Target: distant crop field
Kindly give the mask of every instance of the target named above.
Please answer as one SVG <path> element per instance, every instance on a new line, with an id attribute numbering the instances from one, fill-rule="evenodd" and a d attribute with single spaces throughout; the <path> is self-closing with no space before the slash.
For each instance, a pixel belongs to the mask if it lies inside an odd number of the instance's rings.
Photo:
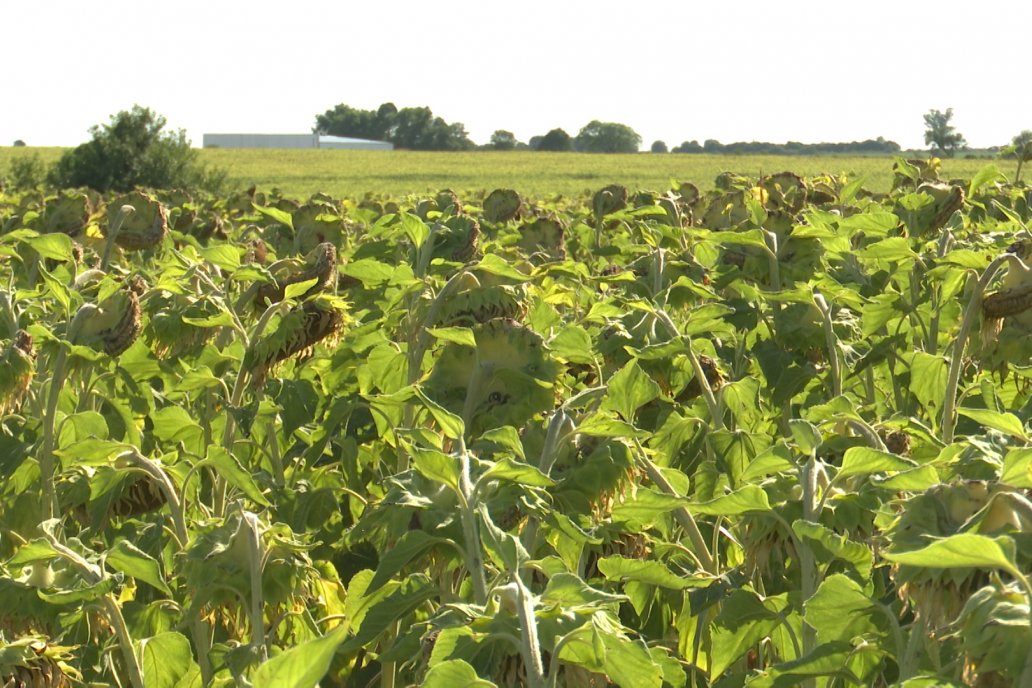
<path id="1" fill-rule="evenodd" d="M 754 156 L 663 154 L 611 155 L 566 153 L 496 152 L 443 153 L 439 152 L 239 149 L 204 149 L 199 152 L 204 163 L 227 170 L 229 188 L 243 188 L 255 184 L 262 189 L 278 188 L 287 196 L 306 197 L 318 191 L 334 196 L 360 198 L 368 193 L 400 196 L 450 188 L 458 192 L 488 191 L 506 186 L 532 196 L 579 196 L 615 182 L 633 189 L 667 189 L 671 180 L 695 182 L 703 191 L 713 188 L 713 179 L 725 170 L 753 177 L 788 170 L 806 176 L 828 173 L 866 178 L 865 186 L 874 191 L 889 191 L 892 177 L 892 158 L 884 157 L 784 156 Z M 8 175 L 10 162 L 20 156 L 38 154 L 47 165 L 61 156 L 62 148 L 4 148 L 0 148 L 0 176 Z M 971 177 L 992 159 L 948 159 L 943 162 L 942 177 Z M 994 161 L 1007 176 L 1014 175 L 1013 162 Z"/>

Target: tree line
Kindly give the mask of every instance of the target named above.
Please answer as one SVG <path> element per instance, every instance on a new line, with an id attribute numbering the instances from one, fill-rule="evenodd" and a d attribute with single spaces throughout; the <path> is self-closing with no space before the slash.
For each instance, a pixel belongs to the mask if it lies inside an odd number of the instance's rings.
<path id="1" fill-rule="evenodd" d="M 12 163 L 10 180 L 16 188 L 32 188 L 46 182 L 59 188 L 89 187 L 101 191 L 123 191 L 138 187 L 165 188 L 200 188 L 216 192 L 225 180 L 226 171 L 202 166 L 184 131 L 167 131 L 165 117 L 139 105 L 111 116 L 109 123 L 91 127 L 91 140 L 65 152 L 48 170 L 37 155 L 22 157 Z M 388 102 L 375 111 L 362 111 L 342 104 L 317 117 L 316 132 L 394 142 L 397 147 L 418 150 L 471 150 L 478 147 L 470 141 L 462 123 L 448 123 L 424 107 L 399 109 Z M 496 130 L 485 148 L 497 150 L 529 149 L 541 151 L 638 152 L 642 138 L 627 125 L 592 120 L 573 137 L 559 127 L 522 144 L 510 131 Z M 881 138 L 859 142 L 805 144 L 791 141 L 784 144 L 745 142 L 722 144 L 715 140 L 684 142 L 670 151 L 663 141 L 652 143 L 652 152 L 764 154 L 899 153 L 899 144 Z M 951 156 L 966 146 L 964 138 L 950 123 L 954 111 L 947 109 L 944 113 L 934 109 L 925 115 L 925 139 L 933 154 Z M 987 150 L 1023 163 L 1032 161 L 1032 130 L 1023 130 L 1006 146 Z M 17 139 L 15 146 L 25 146 L 25 142 Z"/>
<path id="2" fill-rule="evenodd" d="M 500 150 L 527 150 L 557 152 L 633 153 L 639 151 L 643 139 L 634 129 L 625 124 L 592 120 L 574 136 L 559 127 L 531 138 L 526 143 L 519 141 L 511 131 L 499 129 L 493 133 L 489 142 L 479 146 L 470 140 L 464 125 L 458 122 L 450 123 L 432 113 L 429 107 L 409 107 L 400 109 L 388 101 L 375 110 L 364 110 L 341 103 L 316 116 L 314 133 L 392 142 L 396 148 L 433 151 Z M 901 151 L 898 143 L 880 138 L 846 143 L 826 143 L 806 144 L 792 141 L 782 144 L 755 141 L 724 144 L 712 139 L 700 144 L 696 141 L 686 141 L 670 150 L 663 141 L 653 142 L 651 152 L 803 155 L 812 154 L 854 154 L 877 153 L 891 154 Z"/>
<path id="3" fill-rule="evenodd" d="M 618 152 L 638 152 L 642 138 L 627 125 L 594 120 L 583 127 L 575 138 L 558 128 L 531 139 L 529 143 L 521 143 L 511 131 L 498 130 L 493 133 L 490 143 L 480 147 L 470 140 L 464 124 L 457 122 L 450 123 L 432 113 L 429 107 L 408 107 L 399 109 L 388 101 L 375 110 L 362 110 L 342 103 L 316 116 L 314 133 L 337 136 L 386 141 L 401 149 L 435 151 L 458 151 L 482 149 L 503 150 L 527 149 L 547 151 Z"/>

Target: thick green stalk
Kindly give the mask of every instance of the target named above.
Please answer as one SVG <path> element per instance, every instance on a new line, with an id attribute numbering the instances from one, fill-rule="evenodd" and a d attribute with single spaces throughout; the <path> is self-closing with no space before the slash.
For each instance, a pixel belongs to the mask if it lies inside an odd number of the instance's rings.
<path id="1" fill-rule="evenodd" d="M 278 424 L 271 416 L 266 425 L 266 444 L 269 449 L 269 457 L 275 483 L 277 487 L 283 487 L 286 483 L 284 466 L 276 431 Z"/>
<path id="2" fill-rule="evenodd" d="M 766 229 L 761 229 L 763 237 L 767 250 L 768 263 L 771 281 L 771 286 L 774 291 L 780 291 L 781 287 L 780 268 L 778 256 L 778 238 L 776 234 Z M 779 308 L 776 302 L 775 308 Z"/>
<path id="3" fill-rule="evenodd" d="M 118 234 L 126 218 L 135 213 L 135 207 L 127 204 L 122 206 L 109 227 L 103 255 L 99 268 L 103 271 L 107 270 L 116 240 Z"/>
<path id="4" fill-rule="evenodd" d="M 248 347 L 260 337 L 275 315 L 281 315 L 289 308 L 289 304 L 286 300 L 271 305 L 264 311 L 250 336 Z M 225 514 L 227 482 L 216 474 L 214 488 L 213 512 L 216 517 L 220 518 Z M 248 372 L 242 361 L 229 402 L 230 407 L 234 409 L 239 407 L 246 387 Z M 232 455 L 234 442 L 235 421 L 232 413 L 227 413 L 222 442 L 223 447 Z"/>
<path id="5" fill-rule="evenodd" d="M 517 595 L 517 611 L 520 623 L 521 633 L 521 653 L 527 677 L 527 685 L 531 688 L 542 688 L 545 684 L 545 679 L 534 606 L 533 596 L 521 579 L 519 573 L 513 572 L 513 579 Z"/>
<path id="6" fill-rule="evenodd" d="M 43 446 L 39 457 L 43 498 L 42 518 L 43 522 L 53 519 L 60 511 L 55 484 L 55 460 L 54 451 L 56 439 L 56 413 L 61 390 L 65 383 L 67 371 L 67 360 L 68 352 L 66 344 L 62 343 L 53 366 L 50 388 L 48 395 L 43 428 Z M 97 311 L 97 307 L 91 304 L 87 304 L 79 308 L 69 325 L 67 335 L 67 342 L 74 343 L 85 320 Z"/>
<path id="7" fill-rule="evenodd" d="M 665 266 L 665 254 L 663 248 L 657 248 L 654 253 L 655 256 L 653 282 L 652 288 L 654 297 L 658 297 L 663 288 L 663 274 Z"/>
<path id="8" fill-rule="evenodd" d="M 0 290 L 0 337 L 11 339 L 14 338 L 19 328 L 18 321 L 10 295 L 7 291 Z"/>
<path id="9" fill-rule="evenodd" d="M 466 566 L 472 578 L 475 602 L 480 605 L 486 604 L 488 597 L 488 593 L 480 540 L 475 507 L 472 496 L 472 486 L 468 478 L 469 468 L 469 454 L 464 450 L 460 454 L 461 466 L 459 503 L 460 501 L 460 519 L 466 546 L 464 550 L 465 554 Z"/>
<path id="10" fill-rule="evenodd" d="M 168 475 L 158 463 L 145 457 L 138 450 L 134 449 L 121 454 L 116 460 L 116 466 L 122 461 L 126 461 L 136 469 L 140 470 L 155 480 L 169 507 L 180 552 L 185 548 L 189 540 L 189 532 L 186 525 L 184 509 L 178 493 Z M 199 616 L 190 621 L 190 631 L 197 653 L 199 666 L 201 673 L 202 686 L 210 685 L 214 674 L 209 655 L 211 648 L 209 627 Z"/>
<path id="11" fill-rule="evenodd" d="M 243 530 L 243 536 L 247 538 L 250 566 L 251 600 L 249 612 L 252 637 L 251 644 L 252 652 L 256 658 L 263 662 L 267 659 L 267 651 L 265 641 L 264 604 L 262 586 L 262 577 L 265 553 L 261 537 L 261 525 L 257 516 L 251 512 L 243 511 L 238 537 Z"/>
<path id="12" fill-rule="evenodd" d="M 429 345 L 431 336 L 427 331 L 436 321 L 445 303 L 468 276 L 476 277 L 467 269 L 462 269 L 450 278 L 438 293 L 431 303 L 425 319 L 420 323 L 409 333 L 408 370 L 407 384 L 414 385 L 422 375 L 422 364 L 424 355 Z M 415 406 L 410 403 L 405 406 L 403 421 L 403 427 L 412 427 L 415 417 Z M 409 469 L 409 456 L 403 449 L 398 450 L 398 471 L 403 472 Z"/>
<path id="13" fill-rule="evenodd" d="M 183 506 L 175 487 L 168 475 L 158 463 L 145 457 L 137 449 L 132 449 L 119 455 L 115 460 L 115 467 L 127 464 L 144 473 L 153 479 L 162 493 L 169 507 L 176 535 L 180 549 L 184 548 L 189 540 L 189 532 L 186 525 Z"/>
<path id="14" fill-rule="evenodd" d="M 539 471 L 549 476 L 557 458 L 558 451 L 563 442 L 575 429 L 574 419 L 562 407 L 555 412 L 550 420 L 545 440 L 538 463 Z M 532 553 L 537 539 L 539 523 L 535 516 L 531 514 L 520 535 L 521 543 L 528 552 Z"/>
<path id="15" fill-rule="evenodd" d="M 699 360 L 691 346 L 691 339 L 686 337 L 685 342 L 687 346 L 687 354 L 700 387 L 701 392 L 711 416 L 713 423 L 721 430 L 726 430 L 726 426 L 723 420 L 719 405 Z M 681 337 L 680 332 L 668 314 L 664 311 L 658 309 L 657 316 L 673 337 Z"/>
<path id="16" fill-rule="evenodd" d="M 803 520 L 812 523 L 817 522 L 818 516 L 816 500 L 817 484 L 817 476 L 816 457 L 811 455 L 802 471 L 803 485 Z M 801 598 L 804 604 L 815 594 L 818 582 L 818 573 L 815 557 L 809 546 L 804 543 L 800 555 L 800 563 L 802 570 Z M 804 621 L 803 628 L 803 655 L 807 657 L 816 647 L 816 630 Z M 804 682 L 804 686 L 812 687 L 816 685 L 815 680 L 811 678 Z"/>
<path id="17" fill-rule="evenodd" d="M 815 304 L 822 314 L 823 326 L 829 358 L 832 392 L 831 399 L 842 395 L 842 378 L 838 347 L 838 341 L 833 326 L 832 315 L 830 306 L 821 294 L 815 291 L 813 296 Z"/>
<path id="18" fill-rule="evenodd" d="M 704 571 L 714 575 L 718 573 L 717 565 L 703 536 L 693 516 L 686 507 L 679 507 L 673 510 L 674 517 L 686 532 L 692 544 L 695 555 Z M 674 497 L 680 497 L 658 467 L 645 455 L 644 449 L 639 442 L 635 440 L 639 462 L 648 475 L 651 481 L 665 493 Z"/>
<path id="19" fill-rule="evenodd" d="M 466 565 L 472 579 L 476 604 L 484 605 L 488 599 L 488 591 L 476 512 L 476 492 L 471 476 L 470 455 L 465 444 L 465 437 L 460 437 L 458 444 L 458 456 L 460 463 L 458 491 L 460 517 L 465 543 L 465 553 Z M 491 367 L 481 364 L 478 359 L 468 385 L 461 418 L 468 430 L 483 381 L 491 372 Z"/>
<path id="20" fill-rule="evenodd" d="M 933 355 L 937 354 L 938 348 L 938 340 L 941 311 L 941 305 L 940 301 L 941 293 L 941 287 L 933 290 L 932 299 L 932 315 L 929 326 L 927 339 L 925 347 L 926 352 Z M 953 242 L 953 236 L 948 228 L 943 231 L 937 246 L 936 257 L 941 260 L 948 252 L 952 246 Z"/>
<path id="21" fill-rule="evenodd" d="M 903 656 L 899 661 L 900 667 L 900 681 L 904 680 L 909 677 L 913 676 L 916 672 L 918 647 L 924 639 L 926 631 L 926 625 L 921 614 L 917 613 L 915 619 L 911 624 L 909 630 L 909 635 Z"/>
<path id="22" fill-rule="evenodd" d="M 1005 253 L 992 261 L 975 284 L 964 313 L 959 332 L 955 340 L 949 365 L 942 419 L 941 437 L 944 444 L 952 444 L 957 419 L 955 411 L 960 374 L 964 363 L 963 358 L 969 332 L 978 316 L 984 292 L 1001 267 L 1009 261 L 1017 257 L 1012 254 Z"/>
<path id="23" fill-rule="evenodd" d="M 99 601 L 116 635 L 133 688 L 145 688 L 143 673 L 133 645 L 133 641 L 127 627 L 119 605 L 113 594 L 109 592 L 103 595 Z M 103 571 L 97 566 L 89 562 L 77 553 L 59 542 L 51 533 L 45 532 L 45 536 L 54 550 L 63 558 L 74 566 L 88 585 L 95 585 L 103 580 Z"/>

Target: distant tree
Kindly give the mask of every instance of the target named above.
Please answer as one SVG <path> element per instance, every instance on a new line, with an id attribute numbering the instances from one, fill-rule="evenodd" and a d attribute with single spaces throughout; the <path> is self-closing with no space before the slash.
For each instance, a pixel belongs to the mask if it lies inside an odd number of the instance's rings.
<path id="1" fill-rule="evenodd" d="M 59 187 L 88 187 L 101 191 L 127 191 L 138 187 L 161 188 L 186 188 L 209 185 L 216 182 L 197 161 L 197 152 L 191 147 L 184 130 L 165 131 L 166 118 L 149 109 L 135 105 L 131 111 L 122 111 L 111 117 L 109 124 L 93 126 L 90 130 L 91 140 L 63 154 L 48 175 L 50 182 Z"/>
<path id="2" fill-rule="evenodd" d="M 434 115 L 428 107 L 404 108 L 400 110 L 392 103 L 388 102 L 381 105 L 376 111 L 355 109 L 342 103 L 316 117 L 315 133 L 393 142 L 396 147 L 417 150 L 467 150 L 475 148 L 462 123 L 449 123 Z"/>
<path id="3" fill-rule="evenodd" d="M 707 153 L 718 153 L 723 152 L 724 148 L 723 144 L 716 140 L 712 139 L 706 139 L 703 144 L 703 151 Z"/>
<path id="4" fill-rule="evenodd" d="M 599 153 L 633 153 L 638 151 L 642 141 L 640 136 L 630 127 L 624 124 L 603 122 L 593 120 L 583 127 L 574 140 L 574 146 L 577 151 Z"/>
<path id="5" fill-rule="evenodd" d="M 699 153 L 703 152 L 703 147 L 695 140 L 690 141 L 685 141 L 672 149 L 672 152 L 677 153 Z"/>
<path id="6" fill-rule="evenodd" d="M 517 146 L 518 142 L 515 136 L 512 132 L 504 130 L 496 130 L 492 135 L 489 146 L 495 150 L 514 150 Z"/>
<path id="7" fill-rule="evenodd" d="M 376 113 L 376 121 L 383 124 L 377 127 L 381 126 L 385 137 L 389 137 L 394 119 L 398 113 L 398 109 L 393 102 L 387 102 L 380 105 Z"/>
<path id="8" fill-rule="evenodd" d="M 937 152 L 945 157 L 952 157 L 956 151 L 966 145 L 964 137 L 949 123 L 953 115 L 953 109 L 949 108 L 944 112 L 934 109 L 923 115 L 926 128 L 924 138 L 925 144 L 931 144 L 933 152 Z"/>
<path id="9" fill-rule="evenodd" d="M 18 139 L 14 141 L 13 146 L 16 147 L 25 147 L 26 145 L 25 141 L 21 140 L 22 139 Z"/>
<path id="10" fill-rule="evenodd" d="M 656 140 L 651 144 L 650 151 L 653 153 L 668 153 L 668 148 L 665 142 L 661 140 Z"/>
<path id="11" fill-rule="evenodd" d="M 1025 162 L 1032 161 L 1032 130 L 1024 130 L 1014 137 L 1013 137 L 1011 145 L 1006 147 L 1001 151 L 1001 155 L 1016 158 L 1018 162 L 1017 169 L 1015 176 L 1015 182 L 1020 181 L 1022 169 Z"/>
<path id="12" fill-rule="evenodd" d="M 539 150 L 539 147 L 544 137 L 541 135 L 537 135 L 531 137 L 526 144 L 529 149 L 535 151 Z"/>
<path id="13" fill-rule="evenodd" d="M 1032 158 L 1032 130 L 1024 130 L 1012 138 L 1011 145 L 1004 148 L 1002 152 L 1005 156 L 1023 158 L 1027 161 Z"/>
<path id="14" fill-rule="evenodd" d="M 399 109 L 394 118 L 394 126 L 389 140 L 398 148 L 417 150 L 456 151 L 473 149 L 475 145 L 470 140 L 463 124 L 459 123 L 448 123 L 439 117 L 435 117 L 429 107 L 416 107 Z"/>
<path id="15" fill-rule="evenodd" d="M 557 152 L 566 152 L 574 150 L 574 143 L 572 137 L 561 128 L 557 128 L 551 130 L 541 137 L 537 137 L 539 140 L 536 150 L 540 151 Z"/>
<path id="16" fill-rule="evenodd" d="M 34 152 L 28 155 L 17 156 L 10 160 L 9 167 L 11 184 L 15 190 L 26 190 L 36 188 L 42 184 L 46 177 L 46 167 L 38 153 Z"/>
<path id="17" fill-rule="evenodd" d="M 361 110 L 340 103 L 332 109 L 316 117 L 315 133 L 338 136 L 384 141 L 389 140 L 394 127 L 398 109 L 391 103 L 384 103 L 377 111 Z"/>

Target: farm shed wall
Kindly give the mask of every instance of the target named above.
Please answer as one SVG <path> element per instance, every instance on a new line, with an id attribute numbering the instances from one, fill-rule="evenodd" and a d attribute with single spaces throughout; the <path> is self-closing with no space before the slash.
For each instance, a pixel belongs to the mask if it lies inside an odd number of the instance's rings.
<path id="1" fill-rule="evenodd" d="M 368 150 L 393 150 L 394 147 L 392 143 L 388 142 L 360 139 L 354 138 L 323 135 L 318 138 L 318 147 L 322 148 L 341 149 Z"/>
<path id="2" fill-rule="evenodd" d="M 270 148 L 287 149 L 318 148 L 368 150 L 393 150 L 393 143 L 344 137 L 309 134 L 247 134 L 231 133 L 227 134 L 217 133 L 211 134 L 205 133 L 203 137 L 203 145 L 206 149 L 210 147 L 231 148 Z"/>

